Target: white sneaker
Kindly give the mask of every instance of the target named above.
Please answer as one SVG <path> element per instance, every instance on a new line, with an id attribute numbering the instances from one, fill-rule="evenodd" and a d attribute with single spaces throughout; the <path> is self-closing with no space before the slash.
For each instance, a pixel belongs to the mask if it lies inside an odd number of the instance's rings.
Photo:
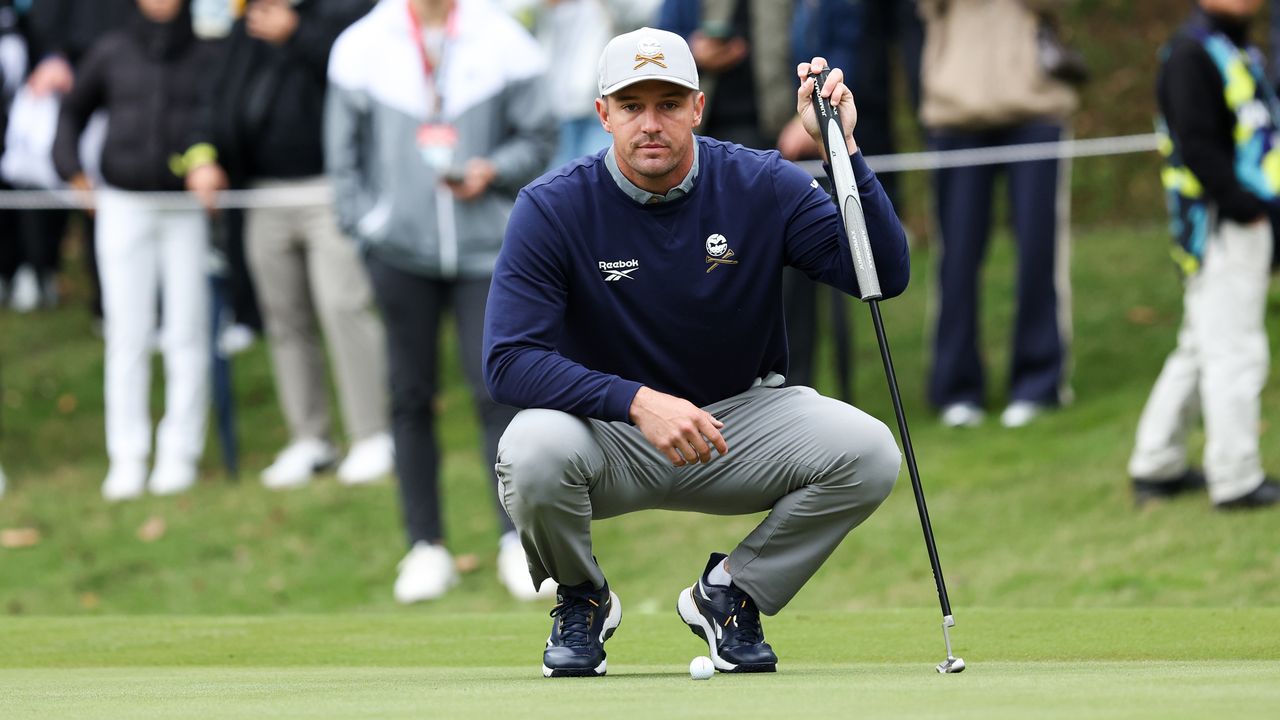
<path id="1" fill-rule="evenodd" d="M 391 473 L 394 466 L 394 445 L 391 435 L 385 431 L 366 438 L 353 444 L 346 457 L 337 469 L 337 477 L 345 485 L 358 485 L 376 481 Z"/>
<path id="2" fill-rule="evenodd" d="M 226 325 L 218 334 L 217 341 L 218 353 L 224 357 L 230 357 L 240 353 L 250 348 L 257 338 L 256 333 L 248 326 L 237 323 Z"/>
<path id="3" fill-rule="evenodd" d="M 108 474 L 101 488 L 103 498 L 109 502 L 115 502 L 139 498 L 144 494 L 147 476 L 147 470 L 145 461 L 115 461 L 111 463 Z"/>
<path id="4" fill-rule="evenodd" d="M 293 442 L 279 453 L 273 463 L 262 472 L 261 480 L 268 489 L 287 489 L 307 484 L 315 473 L 330 467 L 336 460 L 336 451 L 329 442 L 316 438 L 303 438 Z"/>
<path id="5" fill-rule="evenodd" d="M 972 403 L 963 402 L 954 403 L 944 407 L 940 415 L 941 422 L 944 426 L 952 428 L 969 427 L 976 427 L 982 424 L 985 418 L 984 410 Z"/>
<path id="6" fill-rule="evenodd" d="M 27 313 L 36 309 L 40 302 L 40 290 L 38 277 L 34 269 L 28 265 L 24 265 L 15 272 L 12 282 L 9 300 L 12 309 L 20 313 Z"/>
<path id="7" fill-rule="evenodd" d="M 1018 400 L 1010 403 L 1001 414 L 1001 424 L 1007 428 L 1020 428 L 1029 424 L 1044 412 L 1045 406 L 1034 402 Z"/>
<path id="8" fill-rule="evenodd" d="M 195 485 L 198 475 L 196 466 L 194 462 L 178 460 L 157 460 L 148 481 L 148 489 L 152 494 L 160 496 L 175 495 L 188 491 Z"/>
<path id="9" fill-rule="evenodd" d="M 397 602 L 408 604 L 439 598 L 450 588 L 458 583 L 459 579 L 453 557 L 443 546 L 435 545 L 419 540 L 398 565 L 399 573 L 394 586 L 394 596 Z"/>
<path id="10" fill-rule="evenodd" d="M 528 568 L 527 557 L 520 542 L 512 532 L 502 538 L 497 561 L 497 572 L 499 580 L 508 590 L 515 599 L 522 601 L 530 601 L 555 598 L 557 585 L 551 578 L 546 579 L 539 588 L 534 589 Z"/>

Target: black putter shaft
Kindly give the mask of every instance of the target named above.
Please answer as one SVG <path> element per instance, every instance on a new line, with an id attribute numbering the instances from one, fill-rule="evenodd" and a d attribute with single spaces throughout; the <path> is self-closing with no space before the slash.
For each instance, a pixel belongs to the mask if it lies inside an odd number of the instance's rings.
<path id="1" fill-rule="evenodd" d="M 833 197 L 841 212 L 859 285 L 860 298 L 869 305 L 894 409 L 917 508 L 943 617 L 943 631 L 948 659 L 937 667 L 939 673 L 961 672 L 965 667 L 963 661 L 953 656 L 948 631 L 954 622 L 914 452 L 879 306 L 882 295 L 856 184 L 848 154 L 838 109 L 820 93 L 829 73 L 829 68 L 809 76 L 815 79 L 812 97 L 815 116 L 822 131 L 823 146 L 833 175 Z"/>

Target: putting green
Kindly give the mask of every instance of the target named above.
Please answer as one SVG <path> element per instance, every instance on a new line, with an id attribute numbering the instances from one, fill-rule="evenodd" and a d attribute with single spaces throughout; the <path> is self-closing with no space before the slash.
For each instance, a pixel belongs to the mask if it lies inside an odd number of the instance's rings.
<path id="1" fill-rule="evenodd" d="M 451 615 L 405 614 L 340 616 L 23 618 L 0 619 L 0 718 L 304 717 L 561 718 L 566 711 L 613 718 L 856 716 L 995 718 L 1272 717 L 1280 702 L 1279 609 L 1017 610 L 978 609 L 961 614 L 955 633 L 957 648 L 971 666 L 962 675 L 938 676 L 931 668 L 943 655 L 934 612 L 916 610 L 785 616 L 765 620 L 770 637 L 782 658 L 778 674 L 688 679 L 687 660 L 703 650 L 670 613 L 628 615 L 610 646 L 610 675 L 603 679 L 542 679 L 538 670 L 539 648 L 548 624 L 543 613 Z"/>

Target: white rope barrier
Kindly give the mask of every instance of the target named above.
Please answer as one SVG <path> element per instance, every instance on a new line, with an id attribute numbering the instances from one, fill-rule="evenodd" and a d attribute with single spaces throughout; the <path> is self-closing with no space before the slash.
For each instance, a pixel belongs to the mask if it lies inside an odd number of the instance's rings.
<path id="1" fill-rule="evenodd" d="M 922 152 L 872 156 L 866 158 L 868 165 L 877 173 L 929 170 L 967 166 L 1014 163 L 1050 159 L 1107 156 L 1150 152 L 1157 149 L 1157 134 L 1139 134 L 1125 136 L 976 148 L 959 150 Z M 806 161 L 798 164 L 813 175 L 823 173 L 820 161 Z"/>
<path id="2" fill-rule="evenodd" d="M 955 150 L 867 156 L 868 165 L 877 173 L 906 172 L 978 165 L 1001 164 L 1051 159 L 1109 156 L 1150 152 L 1157 149 L 1157 137 L 1154 133 L 1124 136 Z M 219 193 L 217 206 L 224 209 L 288 208 L 330 204 L 333 197 L 331 189 L 321 185 L 310 184 L 300 187 L 226 191 Z M 94 194 L 73 190 L 0 191 L 0 209 L 50 209 L 91 207 Z M 194 209 L 200 207 L 192 194 L 185 192 L 153 192 L 135 194 L 159 209 Z M 821 161 L 814 160 L 795 163 L 815 177 L 824 176 Z"/>
<path id="3" fill-rule="evenodd" d="M 242 208 L 280 208 L 303 207 L 332 203 L 332 189 L 321 185 L 309 184 L 298 188 L 272 188 L 224 191 L 219 193 L 217 206 L 223 209 Z M 65 190 L 25 190 L 0 192 L 0 209 L 40 209 L 85 208 L 93 206 L 95 193 L 69 189 Z M 159 209 L 174 210 L 196 209 L 200 207 L 194 195 L 185 191 L 130 193 Z"/>

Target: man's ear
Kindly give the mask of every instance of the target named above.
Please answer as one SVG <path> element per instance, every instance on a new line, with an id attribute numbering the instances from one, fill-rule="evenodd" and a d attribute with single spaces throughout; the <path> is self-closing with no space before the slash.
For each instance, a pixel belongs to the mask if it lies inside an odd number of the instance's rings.
<path id="1" fill-rule="evenodd" d="M 600 122 L 603 128 L 608 132 L 612 134 L 612 130 L 608 119 L 609 115 L 608 109 L 607 98 L 601 97 L 595 99 L 595 108 Z"/>
<path id="2" fill-rule="evenodd" d="M 697 127 L 701 125 L 705 107 L 705 95 L 702 91 L 697 91 L 695 101 L 694 100 L 695 110 L 693 127 Z"/>

